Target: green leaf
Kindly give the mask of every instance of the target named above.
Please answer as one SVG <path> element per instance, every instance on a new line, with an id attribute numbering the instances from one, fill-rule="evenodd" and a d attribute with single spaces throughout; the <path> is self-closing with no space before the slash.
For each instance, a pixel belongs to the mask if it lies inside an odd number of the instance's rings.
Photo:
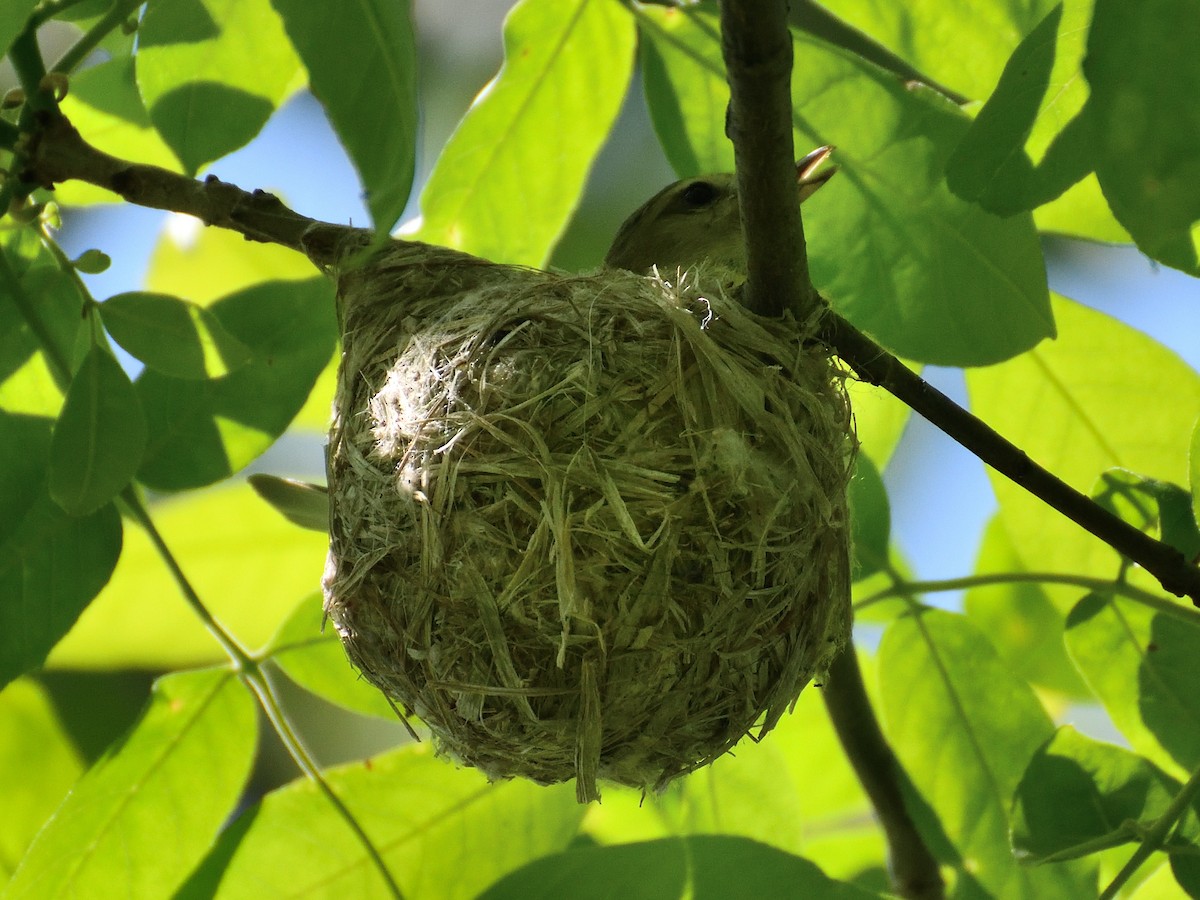
<path id="1" fill-rule="evenodd" d="M 1046 16 L 1054 5 L 1054 0 L 975 0 L 949 5 L 933 0 L 917 0 L 905 4 L 863 3 L 856 0 L 828 0 L 822 5 L 850 24 L 874 38 L 927 76 L 970 97 L 982 99 L 992 91 L 1005 62 L 1021 40 Z"/>
<path id="2" fill-rule="evenodd" d="M 952 195 L 941 176 L 946 160 L 969 126 L 964 114 L 932 91 L 903 84 L 892 74 L 810 37 L 796 36 L 792 80 L 794 139 L 798 149 L 834 143 L 841 172 L 805 204 L 806 237 L 814 284 L 846 316 L 904 358 L 950 365 L 982 365 L 1014 356 L 1054 332 L 1040 250 L 1030 216 L 996 217 Z M 681 176 L 733 169 L 732 146 L 724 137 L 724 113 L 728 100 L 715 11 L 710 3 L 674 9 L 642 8 L 645 84 L 652 117 L 667 154 Z"/>
<path id="3" fill-rule="evenodd" d="M 288 677 L 305 689 L 330 702 L 356 712 L 395 721 L 398 715 L 382 692 L 364 679 L 353 667 L 347 658 L 336 631 L 326 620 L 320 593 L 307 596 L 287 618 L 271 640 L 266 652 Z"/>
<path id="4" fill-rule="evenodd" d="M 130 734 L 115 744 L 85 775 L 34 842 L 7 891 L 7 898 L 99 897 L 158 898 L 171 895 L 201 858 L 236 802 L 250 771 L 255 749 L 255 708 L 249 694 L 228 669 L 173 674 L 156 681 L 150 704 Z"/>
<path id="5" fill-rule="evenodd" d="M 252 357 L 251 351 L 223 328 L 215 315 L 205 308 L 169 295 L 129 291 L 110 298 L 99 306 L 106 329 L 125 350 L 151 368 L 163 374 L 185 379 L 219 378 L 247 363 Z"/>
<path id="6" fill-rule="evenodd" d="M 1034 685 L 1072 697 L 1089 697 L 1090 693 L 1068 657 L 1064 642 L 1065 615 L 1052 603 L 1040 584 L 1015 580 L 973 588 L 965 595 L 964 610 L 969 618 L 988 637 L 1008 666 L 1018 675 Z M 985 531 L 975 568 L 977 574 L 1011 574 L 1019 578 L 1026 570 L 1016 551 L 1002 519 L 998 515 L 990 521 Z"/>
<path id="7" fill-rule="evenodd" d="M 1076 115 L 1036 169 L 1025 149 L 1046 99 L 1055 64 L 1063 6 L 1060 2 L 1013 52 L 994 92 L 979 113 L 947 164 L 947 183 L 958 196 L 980 203 L 987 210 L 1001 216 L 1028 210 L 1052 200 L 1092 171 L 1088 126 L 1085 119 Z"/>
<path id="8" fill-rule="evenodd" d="M 1196 666 L 1196 649 L 1200 644 L 1200 627 L 1123 598 L 1090 594 L 1078 603 L 1067 617 L 1066 644 L 1072 659 L 1133 749 L 1175 776 L 1184 777 L 1200 765 L 1200 673 Z"/>
<path id="9" fill-rule="evenodd" d="M 1139 839 L 1139 834 L 1125 823 L 1139 823 L 1145 828 L 1166 812 L 1182 785 L 1145 759 L 1120 747 L 1087 738 L 1065 725 L 1033 756 L 1014 797 L 1012 841 L 1015 853 L 1025 862 L 1044 862 L 1071 859 Z M 1200 835 L 1200 825 L 1192 812 L 1183 819 L 1183 831 L 1173 830 L 1168 846 L 1191 846 Z"/>
<path id="10" fill-rule="evenodd" d="M 138 86 L 152 122 L 191 176 L 201 167 L 248 143 L 295 85 L 300 63 L 269 0 L 178 0 L 151 5 L 140 24 L 136 74 Z"/>
<path id="11" fill-rule="evenodd" d="M 35 835 L 81 773 L 83 768 L 78 752 L 63 729 L 48 697 L 34 681 L 18 680 L 8 685 L 0 694 L 0 796 L 4 796 L 4 815 L 0 819 L 0 885 L 7 881 Z"/>
<path id="12" fill-rule="evenodd" d="M 890 538 L 890 509 L 886 489 L 878 471 L 868 457 L 860 454 L 857 458 L 855 472 L 849 487 L 849 494 L 851 514 L 851 544 L 853 551 L 853 570 L 855 581 L 867 577 L 885 568 L 888 562 L 888 549 Z"/>
<path id="13" fill-rule="evenodd" d="M 867 454 L 879 470 L 886 466 L 902 435 L 905 427 L 911 416 L 911 409 L 882 388 L 854 379 L 848 379 L 846 385 L 854 414 L 856 433 L 861 442 L 860 452 Z M 912 366 L 919 372 L 920 366 Z"/>
<path id="14" fill-rule="evenodd" d="M 293 526 L 260 501 L 246 485 L 240 484 L 182 496 L 152 505 L 151 513 L 163 539 L 182 562 L 190 582 L 217 617 L 246 646 L 263 646 L 295 607 L 297 600 L 319 587 L 328 542 L 325 537 Z M 110 583 L 52 655 L 51 665 L 67 668 L 126 668 L 161 669 L 213 663 L 223 658 L 218 645 L 185 603 L 155 547 L 141 529 L 131 528 L 126 536 L 126 545 Z"/>
<path id="15" fill-rule="evenodd" d="M 324 486 L 260 473 L 249 476 L 248 480 L 251 486 L 259 496 L 292 523 L 327 535 L 329 526 L 329 504 L 328 489 Z"/>
<path id="16" fill-rule="evenodd" d="M 1093 498 L 1107 509 L 1143 531 L 1157 530 L 1160 539 L 1179 550 L 1187 559 L 1195 559 L 1200 552 L 1200 533 L 1192 511 L 1190 494 L 1177 485 L 1155 479 L 1146 478 L 1126 469 L 1117 468 L 1104 472 L 1092 493 Z"/>
<path id="17" fill-rule="evenodd" d="M 1191 488 L 1193 516 L 1196 521 L 1200 523 L 1200 419 L 1193 429 L 1189 453 L 1189 481 Z"/>
<path id="18" fill-rule="evenodd" d="M 123 56 L 102 62 L 71 76 L 70 92 L 61 103 L 62 111 L 86 139 L 97 148 L 117 157 L 159 166 L 177 172 L 180 163 L 153 126 L 137 91 L 133 56 Z M 55 198 L 65 206 L 119 202 L 121 198 L 106 190 L 75 179 L 56 185 Z"/>
<path id="19" fill-rule="evenodd" d="M 39 0 L 5 0 L 0 5 L 0 56 L 5 56 L 12 43 L 23 28 L 31 12 L 39 4 Z"/>
<path id="20" fill-rule="evenodd" d="M 1054 312 L 1060 326 L 1060 338 L 1003 364 L 966 373 L 972 411 L 1039 463 L 1077 489 L 1087 493 L 1100 472 L 1113 467 L 1126 467 L 1149 477 L 1182 484 L 1186 477 L 1187 440 L 1200 405 L 1200 375 L 1161 344 L 1110 317 L 1057 297 Z M 1062 516 L 1049 514 L 1044 503 L 1005 478 L 989 471 L 1006 529 L 1019 558 L 1028 569 L 1110 577 L 1117 572 L 1118 558 L 1113 550 Z M 1047 592 L 1064 613 L 1079 598 L 1076 590 L 1048 587 Z"/>
<path id="21" fill-rule="evenodd" d="M 504 28 L 505 65 L 467 114 L 444 149 L 421 197 L 423 220 L 417 239 L 458 249 L 499 262 L 543 266 L 579 199 L 591 164 L 616 119 L 632 73 L 636 35 L 630 12 L 607 0 L 521 0 L 510 13 Z"/>
<path id="22" fill-rule="evenodd" d="M 960 878 L 968 877 L 996 896 L 1051 898 L 1079 898 L 1094 889 L 1094 874 L 1086 864 L 1033 870 L 1019 867 L 1012 858 L 1008 842 L 1010 800 L 1031 757 L 1052 732 L 1053 725 L 1027 683 L 1011 674 L 984 636 L 962 616 L 934 610 L 925 610 L 897 619 L 884 634 L 879 653 L 881 696 L 887 735 L 914 784 L 940 818 L 941 825 L 960 857 Z"/>
<path id="23" fill-rule="evenodd" d="M 49 448 L 49 490 L 55 501 L 72 515 L 87 515 L 108 502 L 131 481 L 142 459 L 147 441 L 147 424 L 136 393 L 126 373 L 106 348 L 96 345 L 91 349 L 74 375 Z"/>
<path id="24" fill-rule="evenodd" d="M 1200 92 L 1200 17 L 1194 0 L 1156 0 L 1135 4 L 1114 0 L 1096 0 L 1083 70 L 1092 89 L 1088 106 L 1098 179 L 1117 218 L 1148 256 L 1195 275 L 1200 273 L 1197 245 L 1200 239 L 1200 112 L 1194 99 Z"/>
<path id="25" fill-rule="evenodd" d="M 251 242 L 233 231 L 206 227 L 198 220 L 182 217 L 183 222 L 178 221 L 163 229 L 151 257 L 145 280 L 146 291 L 177 296 L 207 308 L 225 296 L 268 281 L 305 281 L 313 278 L 313 265 L 297 251 L 277 245 Z"/>
<path id="26" fill-rule="evenodd" d="M 50 441 L 50 420 L 0 414 L 0 508 L 0 686 L 40 665 L 53 647 L 108 580 L 120 554 L 122 542 L 121 518 L 110 504 L 85 517 L 71 517 L 49 498 L 46 485 L 47 458 Z"/>
<path id="27" fill-rule="evenodd" d="M 375 227 L 381 233 L 390 231 L 405 207 L 411 189 L 414 167 L 418 117 L 416 90 L 416 51 L 408 4 L 399 0 L 352 0 L 338 4 L 335 10 L 309 0 L 271 0 L 308 72 L 311 91 L 320 101 L 360 176 Z"/>
<path id="28" fill-rule="evenodd" d="M 811 862 L 744 838 L 717 835 L 667 839 L 609 847 L 582 847 L 541 859 L 503 879 L 481 895 L 481 900 L 546 900 L 568 896 L 575 900 L 604 900 L 615 897 L 637 900 L 755 900 L 759 898 L 828 898 L 832 900 L 860 900 L 884 896 L 828 877 Z"/>
<path id="29" fill-rule="evenodd" d="M 434 759 L 428 745 L 414 745 L 363 762 L 325 770 L 326 781 L 372 839 L 408 900 L 473 898 L 496 879 L 531 860 L 565 848 L 574 834 L 582 814 L 570 786 L 540 787 L 522 779 L 489 784 L 483 774 Z M 316 785 L 303 779 L 271 793 L 222 836 L 210 855 L 179 896 L 180 900 L 301 896 L 309 899 L 382 896 L 381 878 L 368 861 L 363 847 Z"/>
<path id="30" fill-rule="evenodd" d="M 135 384 L 149 423 L 151 437 L 138 476 L 147 485 L 162 490 L 178 490 L 212 483 L 240 470 L 279 437 L 304 404 L 315 381 L 331 357 L 336 337 L 331 285 L 323 278 L 300 282 L 268 282 L 240 291 L 215 303 L 210 310 L 227 332 L 251 351 L 253 360 L 222 378 L 202 381 L 179 380 L 147 369 Z"/>

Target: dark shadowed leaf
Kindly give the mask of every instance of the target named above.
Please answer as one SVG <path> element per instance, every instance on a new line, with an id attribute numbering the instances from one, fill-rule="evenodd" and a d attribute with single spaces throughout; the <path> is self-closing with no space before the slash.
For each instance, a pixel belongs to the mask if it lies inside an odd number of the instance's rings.
<path id="1" fill-rule="evenodd" d="M 305 0 L 272 0 L 272 4 L 282 17 L 286 31 L 308 71 L 311 91 L 321 102 L 337 134 L 359 174 L 376 229 L 389 232 L 404 209 L 411 187 L 414 168 L 418 115 L 416 96 L 416 49 L 407 3 L 400 0 L 344 0 L 334 7 Z"/>
<path id="2" fill-rule="evenodd" d="M 109 501 L 131 481 L 142 459 L 147 440 L 147 424 L 136 392 L 126 373 L 107 349 L 96 344 L 89 352 L 75 373 L 53 435 L 49 451 L 49 490 L 55 501 L 72 515 L 86 515 Z"/>
<path id="3" fill-rule="evenodd" d="M 1184 777 L 1200 764 L 1200 669 L 1196 664 L 1196 647 L 1200 645 L 1200 625 L 1160 613 L 1125 598 L 1090 595 L 1079 602 L 1067 617 L 1066 643 L 1071 657 L 1134 750 L 1174 775 Z"/>
<path id="4" fill-rule="evenodd" d="M 416 237 L 500 262 L 542 266 L 576 206 L 592 162 L 610 130 L 623 100 L 633 67 L 636 36 L 630 12 L 607 0 L 524 0 L 512 9 L 504 27 L 505 63 L 500 73 L 480 96 L 449 141 L 421 196 L 423 223 Z"/>
<path id="5" fill-rule="evenodd" d="M 890 536 L 890 509 L 886 489 L 877 469 L 868 457 L 861 454 L 857 457 L 855 472 L 849 488 L 854 574 L 855 580 L 865 578 L 885 567 L 888 561 L 888 548 Z"/>
<path id="6" fill-rule="evenodd" d="M 304 403 L 316 379 L 331 357 L 336 337 L 331 285 L 322 278 L 299 282 L 268 282 L 237 292 L 215 303 L 210 309 L 223 328 L 250 351 L 253 360 L 223 378 L 198 381 L 175 379 L 147 369 L 138 379 L 136 387 L 146 413 L 151 436 L 138 478 L 156 489 L 176 490 L 209 484 L 236 472 L 265 450 L 281 434 Z"/>
<path id="7" fill-rule="evenodd" d="M 1094 891 L 1094 870 L 1085 863 L 1034 869 L 1020 867 L 1012 857 L 1008 841 L 1010 800 L 1030 759 L 1054 730 L 1050 720 L 1027 682 L 1014 676 L 985 638 L 965 617 L 935 610 L 925 610 L 896 619 L 885 634 L 879 652 L 881 693 L 887 734 L 918 791 L 938 815 L 944 830 L 972 877 L 995 896 L 1075 899 Z"/>
<path id="8" fill-rule="evenodd" d="M 214 314 L 205 308 L 169 295 L 131 292 L 112 296 L 99 307 L 107 331 L 124 349 L 149 367 L 163 374 L 185 379 L 219 378 L 249 361 L 252 355 L 251 351 L 226 331 Z"/>
<path id="9" fill-rule="evenodd" d="M 268 0 L 176 0 L 150 5 L 138 30 L 137 83 L 152 123 L 191 175 L 201 167 L 252 140 L 295 83 L 299 63 Z"/>
<path id="10" fill-rule="evenodd" d="M 1036 167 L 1026 152 L 1026 145 L 1042 110 L 1054 68 L 1063 8 L 1060 2 L 1019 45 L 1008 62 L 998 84 L 948 162 L 946 174 L 950 189 L 965 199 L 979 202 L 984 208 L 999 215 L 1009 215 L 1034 208 L 1053 199 L 1090 172 L 1093 166 L 1089 150 L 1087 120 L 1077 115 L 1061 133 L 1046 156 Z"/>
<path id="11" fill-rule="evenodd" d="M 1083 69 L 1092 90 L 1088 105 L 1097 176 L 1116 217 L 1148 256 L 1194 275 L 1200 274 L 1197 246 L 1200 231 L 1200 106 L 1194 100 L 1200 93 L 1200 16 L 1194 0 L 1151 0 L 1133 5 L 1121 0 L 1096 0 Z"/>
<path id="12" fill-rule="evenodd" d="M 630 900 L 753 900 L 765 897 L 795 900 L 820 897 L 832 900 L 861 900 L 882 895 L 830 878 L 811 862 L 745 838 L 715 835 L 667 839 L 606 847 L 577 848 L 535 862 L 501 880 L 482 895 L 480 900 L 545 900 L 569 896 L 575 900 L 604 900 L 618 896 Z"/>
<path id="13" fill-rule="evenodd" d="M 934 91 L 901 83 L 894 75 L 813 38 L 797 36 L 792 82 L 794 138 L 798 154 L 821 144 L 837 145 L 835 157 L 842 171 L 804 205 L 807 246 L 815 285 L 850 319 L 906 359 L 956 365 L 983 365 L 1013 356 L 1054 333 L 1043 264 L 1031 217 L 998 218 L 953 195 L 941 178 L 946 159 L 969 128 L 966 116 Z M 652 118 L 669 157 L 681 176 L 733 169 L 732 145 L 724 136 L 724 113 L 729 100 L 713 4 L 682 8 L 647 7 L 641 12 L 646 87 Z"/>
<path id="14" fill-rule="evenodd" d="M 115 743 L 79 782 L 32 845 L 5 894 L 8 898 L 106 897 L 145 898 L 151 900 L 169 896 L 198 863 L 232 809 L 249 774 L 255 747 L 255 708 L 249 693 L 228 669 L 178 673 L 158 680 L 148 707 L 130 734 Z"/>
<path id="15" fill-rule="evenodd" d="M 0 519 L 0 686 L 41 664 L 48 653 L 110 577 L 122 547 L 121 518 L 110 504 L 85 517 L 71 517 L 49 498 L 46 485 L 47 456 L 51 440 L 51 421 L 41 418 L 0 414 Z"/>
<path id="16" fill-rule="evenodd" d="M 39 0 L 5 0 L 0 5 L 0 56 L 4 55 L 22 29 L 31 11 L 39 4 Z"/>
<path id="17" fill-rule="evenodd" d="M 1145 828 L 1166 811 L 1182 785 L 1145 759 L 1122 748 L 1085 737 L 1069 726 L 1063 726 L 1036 752 L 1020 782 L 1014 799 L 1012 840 L 1015 853 L 1026 862 L 1042 862 L 1071 859 L 1139 839 L 1138 831 L 1126 823 L 1139 823 Z M 1200 835 L 1200 825 L 1193 811 L 1183 818 L 1182 827 L 1171 834 L 1169 846 L 1193 846 Z"/>
<path id="18" fill-rule="evenodd" d="M 248 477 L 248 481 L 258 495 L 292 523 L 304 528 L 324 533 L 328 533 L 329 511 L 328 491 L 326 487 L 292 479 L 258 473 Z"/>

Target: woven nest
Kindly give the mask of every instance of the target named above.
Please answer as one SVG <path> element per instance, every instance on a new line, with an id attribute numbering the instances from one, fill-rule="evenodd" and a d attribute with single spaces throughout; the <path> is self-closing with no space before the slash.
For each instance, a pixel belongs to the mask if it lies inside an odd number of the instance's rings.
<path id="1" fill-rule="evenodd" d="M 339 278 L 344 348 L 328 456 L 332 540 L 325 579 L 326 608 L 352 659 L 368 679 L 426 723 L 439 751 L 496 777 L 520 775 L 545 784 L 576 777 L 580 801 L 597 797 L 597 777 L 637 787 L 658 787 L 719 757 L 751 730 L 765 734 L 847 639 L 850 619 L 846 484 L 854 443 L 842 380 L 802 324 L 753 317 L 692 271 L 674 282 L 615 271 L 575 277 L 502 266 L 426 245 L 398 243 L 367 265 Z"/>

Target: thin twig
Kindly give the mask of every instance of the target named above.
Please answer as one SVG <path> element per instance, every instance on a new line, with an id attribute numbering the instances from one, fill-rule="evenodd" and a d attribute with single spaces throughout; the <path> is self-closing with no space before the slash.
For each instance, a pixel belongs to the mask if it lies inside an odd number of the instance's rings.
<path id="1" fill-rule="evenodd" d="M 1131 857 L 1101 894 L 1098 900 L 1111 900 L 1116 897 L 1119 890 L 1147 860 L 1152 854 L 1163 846 L 1170 831 L 1188 810 L 1194 800 L 1200 792 L 1200 769 L 1197 769 L 1173 800 L 1167 810 L 1153 823 L 1145 834 L 1141 843 Z"/>
<path id="2" fill-rule="evenodd" d="M 925 581 L 908 581 L 897 577 L 892 585 L 882 588 L 854 604 L 856 612 L 887 599 L 899 598 L 912 595 L 960 590 L 993 585 L 1018 584 L 1052 584 L 1079 587 L 1089 591 L 1121 596 L 1194 627 L 1200 627 L 1200 611 L 1180 603 L 1169 600 L 1123 581 L 1066 573 L 1036 572 L 1004 572 L 973 575 L 955 578 Z"/>

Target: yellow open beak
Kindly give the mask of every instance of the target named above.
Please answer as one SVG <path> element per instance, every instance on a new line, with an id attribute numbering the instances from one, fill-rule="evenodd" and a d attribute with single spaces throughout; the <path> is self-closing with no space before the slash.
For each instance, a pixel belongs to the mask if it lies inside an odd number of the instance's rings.
<path id="1" fill-rule="evenodd" d="M 802 202 L 818 190 L 837 170 L 837 166 L 833 165 L 822 168 L 822 164 L 828 160 L 835 147 L 827 144 L 812 151 L 796 163 L 796 176 Z"/>

